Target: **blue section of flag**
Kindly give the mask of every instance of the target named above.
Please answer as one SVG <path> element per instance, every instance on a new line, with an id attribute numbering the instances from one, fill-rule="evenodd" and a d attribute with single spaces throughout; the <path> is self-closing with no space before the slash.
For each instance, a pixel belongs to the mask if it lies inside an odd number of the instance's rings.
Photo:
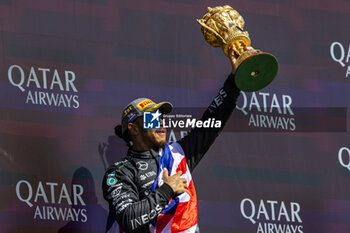
<path id="1" fill-rule="evenodd" d="M 159 167 L 158 174 L 152 187 L 151 190 L 152 191 L 156 189 L 158 185 L 158 182 L 159 176 L 164 168 L 168 168 L 167 169 L 170 175 L 174 161 L 169 146 L 171 143 L 167 143 L 165 146 L 163 153 L 164 154 L 159 153 Z M 175 213 L 179 200 L 177 197 L 175 200 L 173 198 L 172 202 L 160 213 L 168 213 L 172 214 Z M 155 219 L 152 224 L 155 226 L 156 224 L 157 219 Z"/>
<path id="2" fill-rule="evenodd" d="M 159 176 L 161 172 L 166 167 L 170 175 L 171 173 L 171 169 L 173 165 L 174 160 L 171 154 L 171 152 L 169 146 L 170 143 L 167 143 L 165 146 L 163 154 L 161 156 L 161 152 L 159 155 L 159 165 L 158 176 L 157 176 L 153 185 L 151 189 L 151 191 L 155 190 L 157 188 Z"/>

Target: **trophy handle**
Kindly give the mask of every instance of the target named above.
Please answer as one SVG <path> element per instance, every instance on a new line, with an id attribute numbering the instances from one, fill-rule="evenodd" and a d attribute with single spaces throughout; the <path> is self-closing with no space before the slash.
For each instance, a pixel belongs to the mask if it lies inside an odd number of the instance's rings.
<path id="1" fill-rule="evenodd" d="M 213 29 L 209 27 L 204 23 L 201 21 L 204 19 L 198 20 L 197 18 L 197 21 L 200 25 L 213 33 L 218 37 L 221 39 L 224 44 L 228 44 L 227 43 L 224 38 Z"/>

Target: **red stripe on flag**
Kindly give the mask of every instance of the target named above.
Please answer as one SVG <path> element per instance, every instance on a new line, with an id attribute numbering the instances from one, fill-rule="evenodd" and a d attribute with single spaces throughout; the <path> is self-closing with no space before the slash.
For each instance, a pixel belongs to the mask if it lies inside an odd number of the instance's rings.
<path id="1" fill-rule="evenodd" d="M 174 216 L 174 214 L 162 214 L 158 217 L 156 227 L 156 233 L 161 233 L 161 232 L 171 220 Z"/>
<path id="2" fill-rule="evenodd" d="M 193 181 L 191 179 L 188 189 L 191 193 L 191 197 L 189 201 L 187 202 L 181 202 L 178 204 L 172 224 L 172 229 L 171 227 L 172 232 L 180 232 L 188 229 L 198 223 L 198 217 L 197 198 L 196 193 Z"/>
<path id="3" fill-rule="evenodd" d="M 182 171 L 182 174 L 185 174 L 187 171 L 187 164 L 185 156 L 178 165 L 178 168 L 176 169 L 176 173 L 180 171 Z"/>

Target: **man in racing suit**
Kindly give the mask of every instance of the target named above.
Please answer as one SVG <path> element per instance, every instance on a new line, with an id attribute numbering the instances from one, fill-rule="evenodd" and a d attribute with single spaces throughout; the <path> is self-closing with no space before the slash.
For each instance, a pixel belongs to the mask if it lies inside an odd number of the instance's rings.
<path id="1" fill-rule="evenodd" d="M 108 168 L 105 174 L 102 185 L 104 197 L 109 203 L 110 213 L 118 222 L 123 231 L 128 232 L 197 232 L 197 200 L 192 180 L 191 173 L 212 144 L 226 123 L 235 107 L 240 91 L 235 85 L 234 76 L 236 69 L 232 52 L 230 58 L 232 71 L 217 95 L 202 116 L 201 120 L 213 119 L 221 121 L 221 128 L 194 128 L 190 133 L 180 140 L 174 143 L 166 143 L 164 128 L 156 129 L 142 129 L 142 114 L 147 111 L 159 111 L 164 114 L 171 111 L 172 105 L 168 102 L 155 103 L 148 99 L 142 98 L 132 101 L 125 109 L 122 114 L 122 125 L 116 127 L 116 134 L 124 139 L 127 143 L 131 141 L 126 157 L 115 163 Z"/>

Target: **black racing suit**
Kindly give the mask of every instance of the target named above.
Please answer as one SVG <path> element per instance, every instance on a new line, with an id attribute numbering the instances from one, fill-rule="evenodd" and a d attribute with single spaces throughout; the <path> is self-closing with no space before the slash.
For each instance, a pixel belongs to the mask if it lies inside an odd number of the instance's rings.
<path id="1" fill-rule="evenodd" d="M 105 174 L 102 185 L 104 197 L 109 203 L 110 212 L 115 218 L 124 231 L 129 232 L 149 232 L 149 225 L 157 216 L 169 202 L 174 193 L 171 187 L 165 183 L 154 191 L 150 191 L 158 172 L 158 151 L 152 150 L 139 152 L 129 148 L 127 156 L 122 159 L 108 168 Z M 202 158 L 226 123 L 236 105 L 236 101 L 241 91 L 236 87 L 232 73 L 225 82 L 223 87 L 202 116 L 201 120 L 205 121 L 205 119 L 214 118 L 222 121 L 221 128 L 195 128 L 187 135 L 178 142 L 181 146 L 185 154 L 187 162 L 191 172 Z"/>

